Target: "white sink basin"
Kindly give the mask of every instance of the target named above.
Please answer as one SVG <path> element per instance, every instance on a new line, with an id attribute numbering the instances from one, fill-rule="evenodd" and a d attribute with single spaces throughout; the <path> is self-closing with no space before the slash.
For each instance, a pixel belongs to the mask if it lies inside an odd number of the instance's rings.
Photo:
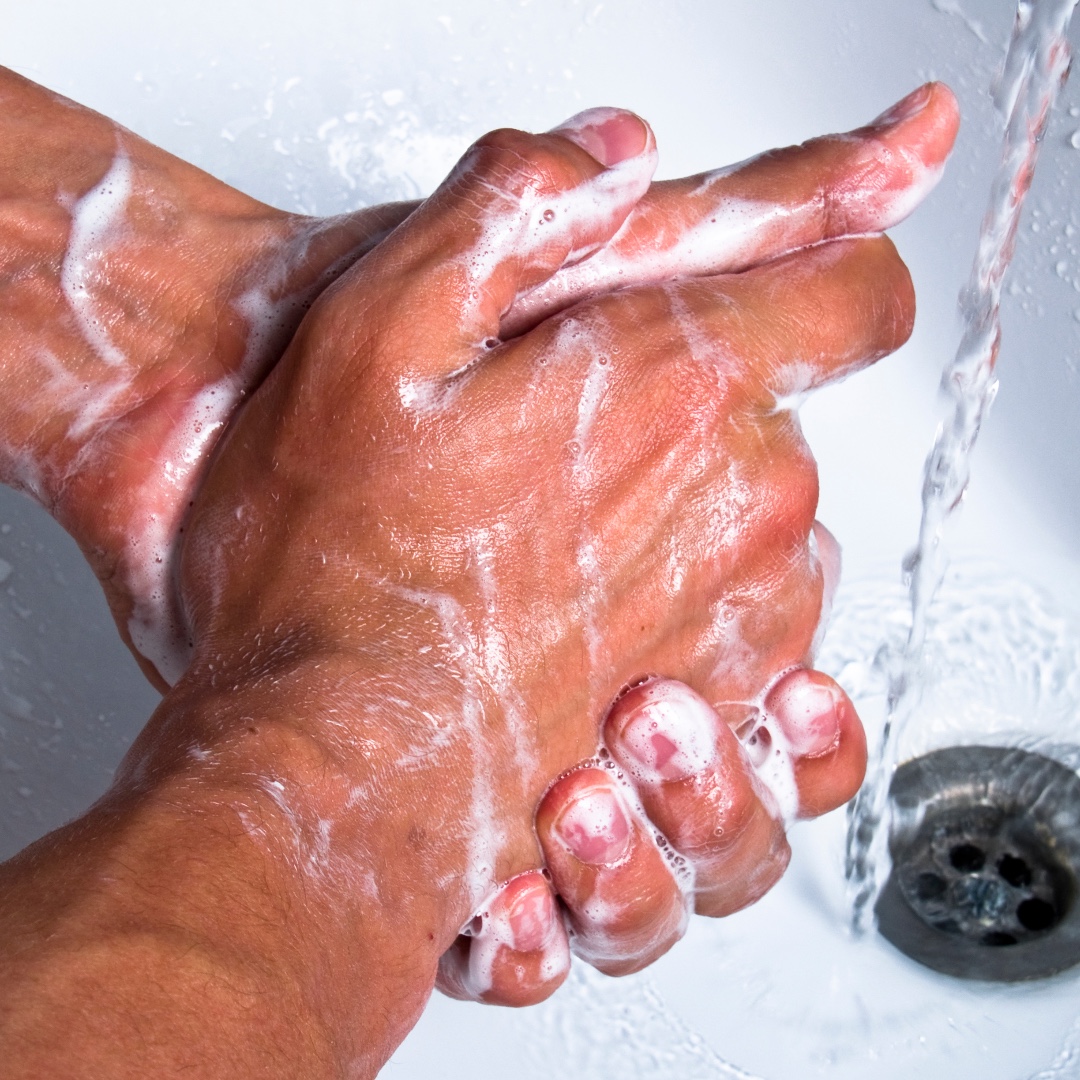
<path id="1" fill-rule="evenodd" d="M 959 338 L 954 299 L 970 263 L 1000 135 L 987 92 L 1013 21 L 1010 0 L 586 0 L 360 3 L 190 0 L 181 5 L 60 2 L 5 11 L 0 62 L 111 116 L 254 195 L 284 207 L 320 213 L 427 192 L 474 136 L 497 125 L 544 129 L 590 104 L 626 105 L 648 118 L 657 130 L 663 177 L 699 171 L 766 148 L 861 124 L 927 77 L 948 80 L 960 97 L 966 125 L 942 187 L 894 236 L 914 275 L 921 310 L 913 339 L 896 357 L 807 403 L 802 419 L 822 469 L 822 517 L 844 544 L 848 582 L 823 660 L 857 694 L 872 727 L 881 701 L 869 663 L 898 606 L 899 562 L 916 536 L 921 465 L 937 422 L 936 377 Z M 842 815 L 796 830 L 793 865 L 782 885 L 755 908 L 718 924 L 695 920 L 686 942 L 644 975 L 618 982 L 582 974 L 542 1008 L 517 1013 L 437 1000 L 385 1070 L 387 1077 L 625 1077 L 899 1078 L 1021 1080 L 1048 1066 L 1069 1042 L 1080 1004 L 1077 975 L 1009 988 L 960 983 L 927 973 L 882 943 L 856 944 L 845 937 L 839 859 Z M 954 642 L 927 707 L 932 718 L 908 751 L 978 734 L 1072 744 L 1080 722 L 1071 679 L 1048 685 L 1038 673 L 1067 668 L 1077 648 L 1080 572 L 1080 154 L 1070 143 L 1080 126 L 1080 85 L 1066 87 L 1049 131 L 1020 241 L 1004 323 L 1000 394 L 978 450 L 970 498 L 950 541 L 963 574 L 953 614 L 985 605 L 985 633 Z M 80 812 L 104 788 L 117 761 L 157 700 L 117 640 L 95 582 L 71 542 L 34 506 L 0 489 L 0 857 Z M 1005 609 L 1054 628 L 1038 657 L 1031 638 L 994 621 Z"/>

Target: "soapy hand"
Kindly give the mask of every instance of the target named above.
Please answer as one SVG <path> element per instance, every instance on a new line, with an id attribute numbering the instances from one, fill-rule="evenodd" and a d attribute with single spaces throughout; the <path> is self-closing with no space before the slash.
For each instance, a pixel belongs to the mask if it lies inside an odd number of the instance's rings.
<path id="1" fill-rule="evenodd" d="M 764 229 L 757 264 L 695 266 L 701 277 L 673 280 L 673 262 L 654 258 L 667 205 L 678 235 L 690 235 L 726 203 L 723 175 L 683 216 L 675 212 L 699 185 L 651 188 L 652 136 L 628 113 L 596 111 L 545 137 L 499 132 L 478 143 L 433 198 L 319 298 L 286 353 L 229 432 L 188 522 L 181 579 L 194 649 L 191 665 L 138 740 L 113 789 L 91 812 L 4 868 L 5 925 L 44 995 L 20 993 L 12 1020 L 34 1062 L 124 1054 L 127 1015 L 148 1018 L 166 1047 L 204 1075 L 225 1046 L 233 1076 L 255 1031 L 304 1074 L 374 1073 L 423 1006 L 441 953 L 446 988 L 493 1001 L 524 1002 L 546 993 L 565 972 L 567 945 L 544 864 L 566 907 L 577 950 L 610 972 L 639 967 L 679 935 L 690 905 L 715 915 L 750 902 L 784 866 L 784 821 L 823 810 L 849 794 L 862 768 L 861 734 L 849 703 L 826 677 L 806 671 L 836 550 L 814 521 L 815 473 L 790 406 L 800 393 L 883 355 L 906 337 L 913 311 L 909 280 L 888 240 L 862 237 L 802 248 L 850 228 L 892 223 L 903 191 L 941 163 L 956 125 L 950 97 L 937 88 L 920 111 L 848 139 L 787 152 L 790 166 L 816 162 L 760 222 L 791 218 L 793 229 Z M 880 218 L 820 213 L 838 189 L 858 166 Z M 104 1038 L 70 998 L 89 978 L 106 999 Z M 98 336 L 84 306 L 80 335 L 106 366 L 116 339 Z M 641 256 L 630 280 L 621 255 L 636 236 Z M 543 291 L 545 311 L 589 298 L 534 326 Z M 779 183 L 766 157 L 745 171 Z M 591 254 L 610 270 L 580 277 Z M 601 747 L 594 718 L 607 710 Z"/>
<path id="2" fill-rule="evenodd" d="M 690 893 L 695 912 L 724 915 L 755 901 L 781 875 L 789 857 L 782 826 L 796 817 L 813 817 L 843 804 L 859 786 L 865 764 L 865 742 L 853 705 L 830 677 L 799 666 L 786 673 L 776 666 L 770 687 L 755 700 L 708 702 L 676 682 L 656 678 L 621 695 L 603 726 L 602 760 L 581 766 L 547 791 L 536 822 L 547 870 L 518 876 L 495 892 L 440 964 L 439 987 L 452 996 L 512 1006 L 540 1001 L 561 982 L 566 965 L 554 974 L 550 954 L 567 952 L 561 922 L 549 893 L 559 893 L 574 950 L 607 973 L 622 973 L 642 967 L 666 951 L 685 929 L 684 894 Z M 705 176 L 653 185 L 614 239 L 591 259 L 564 270 L 517 301 L 502 327 L 518 330 L 533 324 L 539 314 L 625 283 L 660 282 L 682 274 L 740 272 L 789 252 L 847 234 L 876 233 L 906 217 L 939 178 L 957 131 L 956 102 L 946 87 L 932 84 L 919 89 L 864 128 L 763 155 Z M 581 817 L 574 809 L 582 792 L 610 808 L 601 818 L 611 843 L 605 848 L 596 829 L 575 829 L 575 842 L 592 852 L 584 856 L 560 837 L 557 822 Z M 823 566 L 822 630 L 839 575 L 839 549 L 828 531 L 815 522 L 812 536 Z M 677 853 L 674 875 L 670 858 L 655 860 L 649 838 L 657 830 Z"/>
<path id="3" fill-rule="evenodd" d="M 12 140 L 10 145 L 35 145 L 45 158 L 36 171 L 9 172 L 5 198 L 20 237 L 45 238 L 30 264 L 38 276 L 9 279 L 5 296 L 26 379 L 46 383 L 54 430 L 41 425 L 32 394 L 9 394 L 5 432 L 17 432 L 20 413 L 31 436 L 7 454 L 7 475 L 43 499 L 73 532 L 99 572 L 124 635 L 136 639 L 147 672 L 173 680 L 186 664 L 188 635 L 170 583 L 172 553 L 209 453 L 239 402 L 272 366 L 311 298 L 413 209 L 395 206 L 328 222 L 311 222 L 265 208 L 85 110 L 77 110 L 86 176 L 102 178 L 86 192 L 68 175 L 74 194 L 49 189 L 50 156 L 67 152 L 66 135 L 41 112 L 60 111 L 70 126 L 73 107 L 8 73 L 5 92 L 34 99 L 36 108 L 9 111 L 57 140 Z M 907 213 L 937 177 L 956 126 L 950 98 L 942 88 L 927 88 L 858 133 L 824 138 L 701 177 L 651 185 L 611 242 L 516 296 L 498 326 L 502 337 L 520 333 L 554 311 L 613 288 L 700 273 L 739 271 L 824 239 L 885 228 Z M 696 910 L 719 915 L 753 901 L 781 873 L 788 853 L 778 817 L 794 813 L 791 789 L 782 808 L 747 766 L 748 753 L 768 767 L 773 741 L 785 746 L 798 782 L 799 814 L 819 813 L 846 799 L 862 772 L 862 734 L 842 691 L 823 676 L 795 673 L 765 703 L 724 703 L 722 719 L 701 699 L 685 698 L 682 709 L 716 732 L 737 731 L 697 760 L 707 779 L 650 780 L 634 767 L 609 718 L 607 750 L 634 784 L 633 837 L 648 835 L 646 812 L 691 865 Z M 682 931 L 688 879 L 638 845 L 601 870 L 568 855 L 550 827 L 577 789 L 602 790 L 609 781 L 582 770 L 558 784 L 545 798 L 539 826 L 550 876 L 567 907 L 577 950 L 608 971 L 632 970 L 663 952 Z M 566 941 L 547 877 L 528 871 L 483 903 L 484 914 L 443 960 L 440 985 L 458 995 L 517 1004 L 547 995 L 565 972 Z M 726 824 L 706 819 L 693 827 L 723 831 L 724 842 L 701 845 L 683 827 L 710 798 L 728 800 Z M 603 928 L 582 912 L 601 893 L 619 929 Z M 837 562 L 832 539 L 816 528 L 824 565 Z M 798 713 L 819 728 L 816 744 L 800 734 Z M 678 688 L 656 681 L 648 692 L 679 699 Z M 162 236 L 170 238 L 167 281 L 162 282 Z M 634 703 L 637 690 L 621 699 L 613 718 Z"/>
<path id="4" fill-rule="evenodd" d="M 314 296 L 414 210 L 415 204 L 394 204 L 322 221 L 285 213 L 258 203 L 94 113 L 0 67 L 0 241 L 6 266 L 16 269 L 0 282 L 5 393 L 0 404 L 0 478 L 34 495 L 73 535 L 100 579 L 122 636 L 159 690 L 174 682 L 187 662 L 190 636 L 175 593 L 175 559 L 186 513 L 215 444 L 237 407 L 274 365 Z M 616 239 L 590 259 L 567 267 L 517 301 L 501 321 L 501 335 L 510 336 L 586 295 L 692 273 L 736 271 L 820 239 L 885 228 L 909 211 L 938 174 L 950 141 L 950 105 L 941 89 L 923 113 L 764 155 L 731 169 L 651 186 Z"/>
<path id="5" fill-rule="evenodd" d="M 286 784 L 291 816 L 328 823 L 343 860 L 370 849 L 379 786 L 350 786 L 377 758 L 406 770 L 393 790 L 411 831 L 425 829 L 424 856 L 407 876 L 411 890 L 436 881 L 451 922 L 479 914 L 442 968 L 448 990 L 498 1000 L 526 1000 L 565 973 L 566 943 L 550 887 L 534 870 L 544 864 L 567 908 L 577 950 L 606 971 L 635 970 L 681 934 L 689 905 L 719 915 L 754 900 L 785 865 L 784 822 L 847 799 L 860 779 L 865 750 L 851 704 L 828 678 L 806 671 L 821 610 L 829 538 L 814 526 L 815 473 L 788 402 L 891 351 L 907 337 L 914 308 L 909 279 L 889 241 L 879 237 L 823 242 L 734 275 L 705 275 L 593 297 L 507 341 L 499 328 L 514 304 L 610 241 L 649 188 L 653 145 L 642 126 L 637 151 L 623 157 L 635 118 L 600 110 L 547 137 L 500 132 L 483 139 L 420 210 L 318 300 L 283 359 L 229 434 L 194 511 L 181 577 L 196 646 L 186 685 L 213 684 L 218 672 L 323 687 L 289 729 L 299 729 L 320 765 Z M 132 760 L 149 772 L 185 745 L 190 732 L 158 724 Z M 609 757 L 598 756 L 594 717 L 615 700 L 603 732 Z M 894 221 L 897 193 L 876 189 L 881 218 Z M 806 215 L 806 242 L 821 239 L 821 216 Z M 527 807 L 545 792 L 535 841 Z M 797 229 L 774 243 L 799 249 Z M 486 910 L 497 879 L 511 881 Z"/>

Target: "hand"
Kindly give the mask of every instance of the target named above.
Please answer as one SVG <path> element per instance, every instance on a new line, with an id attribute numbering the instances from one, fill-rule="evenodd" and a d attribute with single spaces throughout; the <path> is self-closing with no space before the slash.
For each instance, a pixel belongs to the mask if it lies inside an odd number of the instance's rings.
<path id="1" fill-rule="evenodd" d="M 859 240 L 821 246 L 731 278 L 709 277 L 596 298 L 506 344 L 491 341 L 503 311 L 559 265 L 613 235 L 648 182 L 650 148 L 607 171 L 574 146 L 590 143 L 581 123 L 571 139 L 500 133 L 483 142 L 425 208 L 324 295 L 223 446 L 193 518 L 181 577 L 197 643 L 193 666 L 150 721 L 111 793 L 83 819 L 52 835 L 2 868 L 9 1031 L 20 1051 L 14 1075 L 34 1075 L 36 1064 L 75 1061 L 119 1077 L 133 1045 L 143 1047 L 137 1069 L 190 1067 L 204 1075 L 254 1076 L 271 1056 L 308 1075 L 374 1071 L 414 1020 L 432 984 L 436 960 L 496 883 L 542 864 L 527 811 L 550 782 L 596 749 L 595 717 L 623 686 L 655 671 L 686 682 L 708 702 L 752 702 L 808 655 L 820 607 L 824 572 L 809 542 L 814 500 L 813 469 L 792 416 L 775 402 L 880 355 L 908 333 L 911 285 L 887 240 Z M 714 723 L 695 698 L 682 700 L 700 730 Z M 103 1005 L 92 1014 L 75 1006 L 87 984 Z M 630 713 L 606 737 L 632 741 Z M 681 782 L 639 774 L 639 784 Z M 624 144 L 635 122 L 618 121 Z"/>
<path id="2" fill-rule="evenodd" d="M 454 997 L 505 1005 L 531 1004 L 547 997 L 564 980 L 569 964 L 566 923 L 574 951 L 610 975 L 636 970 L 661 956 L 685 931 L 687 902 L 699 913 L 722 916 L 754 902 L 783 874 L 789 854 L 783 827 L 795 817 L 814 817 L 844 804 L 859 787 L 865 767 L 865 739 L 853 706 L 840 686 L 823 673 L 797 668 L 786 674 L 778 670 L 756 701 L 709 702 L 677 683 L 657 678 L 620 696 L 603 727 L 607 774 L 586 762 L 547 791 L 536 820 L 547 869 L 518 875 L 495 891 L 440 963 L 439 988 Z M 565 270 L 518 301 L 503 327 L 524 328 L 539 313 L 627 282 L 662 281 L 680 274 L 739 271 L 824 239 L 883 230 L 908 214 L 939 177 L 957 130 L 956 103 L 946 87 L 932 85 L 920 89 L 864 129 L 769 153 L 707 176 L 653 185 L 617 236 L 591 259 Z M 582 793 L 620 807 L 627 824 L 618 826 L 618 858 L 599 864 L 559 838 L 556 822 L 580 818 L 574 802 Z M 823 625 L 839 575 L 839 548 L 819 522 L 813 530 L 825 577 Z M 650 837 L 658 831 L 684 861 L 681 873 L 655 857 Z M 604 847 L 594 829 L 576 833 L 579 845 Z"/>
<path id="3" fill-rule="evenodd" d="M 496 881 L 542 865 L 527 812 L 551 781 L 597 748 L 593 717 L 627 684 L 652 671 L 679 678 L 712 702 L 753 702 L 786 670 L 806 662 L 821 608 L 822 568 L 810 542 L 815 494 L 813 467 L 791 414 L 776 402 L 853 370 L 904 341 L 913 311 L 910 283 L 888 240 L 867 238 L 822 245 L 736 276 L 702 278 L 595 298 L 509 342 L 499 343 L 499 320 L 517 296 L 614 233 L 647 185 L 646 151 L 606 171 L 563 139 L 503 133 L 483 141 L 435 197 L 318 300 L 286 355 L 230 432 L 194 511 L 181 577 L 197 650 L 180 694 L 220 686 L 214 712 L 230 718 L 196 729 L 172 713 L 150 726 L 128 776 L 162 777 L 197 751 L 215 762 L 205 777 L 276 776 L 280 795 L 260 811 L 262 836 L 296 835 L 300 863 L 315 856 L 320 828 L 333 839 L 327 873 L 348 877 L 379 864 L 378 905 L 396 927 L 435 925 L 435 948 L 478 907 Z M 349 972 L 374 969 L 378 946 L 341 933 L 373 918 L 366 899 L 335 894 L 332 911 L 314 901 L 312 935 L 336 943 L 324 983 L 342 988 L 326 1008 L 354 1010 Z M 722 747 L 701 787 L 730 791 L 730 765 L 740 768 L 759 859 L 783 844 L 772 814 L 734 752 Z M 686 912 L 658 850 L 627 821 L 637 869 L 666 888 L 667 911 Z M 600 819 L 616 823 L 620 798 L 609 789 L 598 797 Z M 701 892 L 719 911 L 733 902 L 718 885 Z M 419 942 L 397 939 L 396 954 L 414 955 Z M 597 769 L 588 782 L 599 791 L 607 778 Z"/>
<path id="4" fill-rule="evenodd" d="M 190 634 L 175 593 L 175 557 L 184 519 L 217 439 L 242 400 L 274 365 L 307 307 L 318 292 L 408 215 L 416 204 L 377 207 L 334 219 L 306 219 L 263 206 L 98 115 L 0 68 L 5 138 L 0 143 L 0 218 L 6 263 L 20 268 L 0 285 L 6 327 L 0 431 L 0 478 L 31 493 L 73 534 L 101 581 L 121 634 L 151 681 L 161 690 L 176 680 L 189 658 Z M 886 227 L 910 210 L 918 193 L 939 174 L 948 138 L 940 101 L 922 117 L 889 128 L 875 127 L 763 156 L 736 169 L 653 185 L 614 242 L 585 262 L 563 268 L 541 287 L 519 298 L 501 322 L 506 337 L 587 295 L 690 273 L 736 271 L 815 240 Z"/>

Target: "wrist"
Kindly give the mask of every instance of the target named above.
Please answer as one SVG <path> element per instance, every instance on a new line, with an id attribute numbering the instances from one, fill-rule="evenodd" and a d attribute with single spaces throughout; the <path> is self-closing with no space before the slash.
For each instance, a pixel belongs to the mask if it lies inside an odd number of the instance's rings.
<path id="1" fill-rule="evenodd" d="M 259 884 L 252 911 L 270 895 L 282 919 L 257 919 L 253 950 L 292 958 L 287 973 L 316 1018 L 341 1047 L 360 1037 L 355 1054 L 392 1050 L 417 1019 L 433 987 L 438 960 L 473 912 L 467 881 L 468 779 L 456 755 L 417 752 L 417 728 L 453 730 L 456 693 L 436 676 L 383 655 L 378 663 L 303 651 L 286 662 L 218 663 L 216 672 L 199 663 L 168 696 L 117 776 L 120 790 L 150 792 L 150 802 L 166 806 L 169 821 L 180 811 L 196 826 L 230 838 L 219 859 L 207 859 L 208 873 L 227 872 L 233 898 Z M 423 716 L 388 686 L 422 687 Z"/>
<path id="2" fill-rule="evenodd" d="M 22 891 L 21 902 L 0 884 L 6 926 L 18 927 L 0 951 L 15 952 L 11 994 L 34 985 L 53 1016 L 42 1029 L 70 1020 L 89 975 L 100 984 L 96 1023 L 109 1013 L 152 1015 L 155 1003 L 126 1001 L 124 987 L 154 985 L 158 972 L 170 991 L 160 1007 L 171 1015 L 164 1030 L 179 1032 L 189 1002 L 194 1025 L 211 1009 L 237 1060 L 256 1056 L 270 1046 L 304 1076 L 338 1075 L 346 1062 L 373 1076 L 418 1017 L 433 987 L 437 962 L 468 915 L 453 794 L 463 786 L 448 768 L 419 763 L 402 770 L 398 750 L 381 736 L 395 725 L 370 718 L 379 701 L 364 689 L 370 673 L 311 657 L 239 687 L 219 688 L 196 673 L 168 694 L 125 764 L 112 791 L 87 817 L 42 841 L 4 869 Z"/>

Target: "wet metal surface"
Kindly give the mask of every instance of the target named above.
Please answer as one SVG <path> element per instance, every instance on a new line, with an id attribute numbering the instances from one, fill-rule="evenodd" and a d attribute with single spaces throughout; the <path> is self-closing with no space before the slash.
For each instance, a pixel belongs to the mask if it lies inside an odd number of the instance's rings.
<path id="1" fill-rule="evenodd" d="M 999 981 L 1019 981 L 1047 977 L 1080 963 L 1080 905 L 1077 900 L 1080 871 L 1080 776 L 1052 759 L 1018 749 L 974 746 L 943 749 L 906 763 L 896 770 L 890 789 L 895 818 L 889 846 L 894 868 L 876 907 L 880 932 L 902 952 L 936 971 L 963 978 Z"/>

